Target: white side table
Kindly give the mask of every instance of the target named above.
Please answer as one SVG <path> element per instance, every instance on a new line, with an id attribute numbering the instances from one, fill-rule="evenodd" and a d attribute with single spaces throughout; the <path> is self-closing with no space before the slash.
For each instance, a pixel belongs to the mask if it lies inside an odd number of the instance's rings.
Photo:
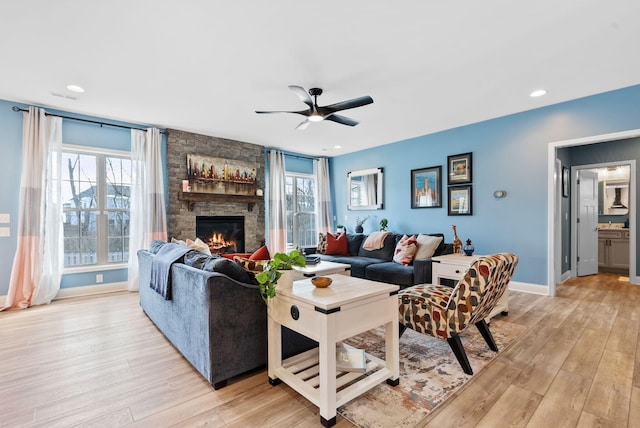
<path id="1" fill-rule="evenodd" d="M 341 275 L 332 275 L 333 283 L 327 288 L 315 288 L 309 279 L 295 281 L 292 288 L 280 290 L 268 305 L 268 370 L 269 382 L 274 385 L 283 381 L 319 408 L 321 424 L 327 428 L 336 424 L 336 408 L 342 405 L 384 381 L 393 386 L 399 385 L 399 367 L 398 286 Z M 343 340 L 382 325 L 385 330 L 385 360 L 367 354 L 366 375 L 358 372 L 337 372 L 336 367 L 336 342 Z M 281 326 L 287 327 L 318 342 L 319 347 L 283 360 L 281 352 Z"/>
<path id="2" fill-rule="evenodd" d="M 441 279 L 444 278 L 457 281 L 461 279 L 470 267 L 481 255 L 476 255 L 468 256 L 451 254 L 433 257 L 432 270 L 432 282 L 435 284 L 441 284 Z M 494 309 L 490 314 L 487 321 L 498 314 L 508 315 L 508 289 L 506 289 Z"/>

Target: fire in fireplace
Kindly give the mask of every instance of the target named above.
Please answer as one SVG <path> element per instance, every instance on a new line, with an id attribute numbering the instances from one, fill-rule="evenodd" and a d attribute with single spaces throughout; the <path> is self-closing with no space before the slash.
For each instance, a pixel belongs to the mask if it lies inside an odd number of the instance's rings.
<path id="1" fill-rule="evenodd" d="M 209 245 L 210 250 L 212 254 L 236 253 L 240 253 L 244 252 L 244 216 L 196 216 L 196 236 Z"/>

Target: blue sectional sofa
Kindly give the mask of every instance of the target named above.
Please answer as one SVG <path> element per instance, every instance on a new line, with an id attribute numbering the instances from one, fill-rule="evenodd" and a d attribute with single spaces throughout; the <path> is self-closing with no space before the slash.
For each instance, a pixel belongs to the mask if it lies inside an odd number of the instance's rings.
<path id="1" fill-rule="evenodd" d="M 151 287 L 153 262 L 159 247 L 166 244 L 156 240 L 151 247 L 152 251 L 142 250 L 138 251 L 140 306 L 155 325 L 174 346 L 215 389 L 225 386 L 229 379 L 252 370 L 265 367 L 267 363 L 267 323 L 266 306 L 259 293 L 257 286 L 251 283 L 246 273 L 233 262 L 225 258 L 208 256 L 192 250 L 170 266 L 171 292 L 168 300 Z M 282 340 L 283 355 L 287 357 L 315 347 L 317 343 L 293 331 L 283 327 Z"/>
<path id="2" fill-rule="evenodd" d="M 358 234 L 347 234 L 349 256 L 318 254 L 321 259 L 351 265 L 351 276 L 382 282 L 399 285 L 401 289 L 417 284 L 432 283 L 432 258 L 416 259 L 409 265 L 405 266 L 393 261 L 394 252 L 398 242 L 404 234 L 390 234 L 385 238 L 382 248 L 370 251 L 362 247 L 368 235 Z M 453 253 L 453 245 L 444 242 L 444 235 L 439 233 L 425 235 L 437 237 L 443 237 L 433 256 Z"/>

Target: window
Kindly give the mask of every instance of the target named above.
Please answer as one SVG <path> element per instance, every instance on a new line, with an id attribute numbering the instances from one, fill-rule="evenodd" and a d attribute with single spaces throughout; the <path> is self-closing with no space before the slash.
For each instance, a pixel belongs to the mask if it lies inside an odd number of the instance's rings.
<path id="1" fill-rule="evenodd" d="M 287 220 L 287 246 L 291 248 L 300 247 L 317 246 L 317 227 L 316 180 L 313 175 L 293 174 L 286 173 L 286 198 Z"/>
<path id="2" fill-rule="evenodd" d="M 77 151 L 65 147 L 62 154 L 61 193 L 64 218 L 64 266 L 68 267 L 122 263 L 128 261 L 129 231 L 129 204 L 131 177 L 131 161 L 128 156 L 106 153 Z"/>

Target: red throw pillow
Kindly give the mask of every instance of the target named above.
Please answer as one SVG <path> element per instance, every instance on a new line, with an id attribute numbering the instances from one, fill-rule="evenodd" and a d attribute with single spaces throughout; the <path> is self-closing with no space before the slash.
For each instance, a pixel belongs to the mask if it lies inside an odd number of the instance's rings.
<path id="1" fill-rule="evenodd" d="M 334 235 L 328 232 L 326 238 L 327 238 L 325 254 L 328 255 L 338 255 L 349 256 L 347 234 L 345 233 Z"/>
<path id="2" fill-rule="evenodd" d="M 270 260 L 270 255 L 266 245 L 260 248 L 252 254 L 249 258 L 249 260 Z"/>

